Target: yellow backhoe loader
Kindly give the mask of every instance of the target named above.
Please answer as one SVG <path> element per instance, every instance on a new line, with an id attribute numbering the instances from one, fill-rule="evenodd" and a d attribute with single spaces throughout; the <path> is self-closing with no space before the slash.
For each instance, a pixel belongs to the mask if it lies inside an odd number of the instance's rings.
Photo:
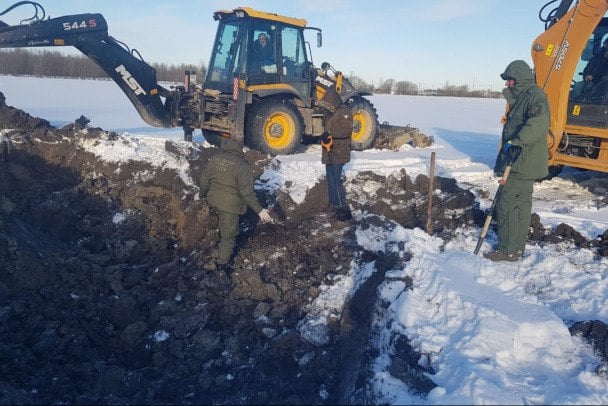
<path id="1" fill-rule="evenodd" d="M 324 132 L 321 107 L 318 102 L 328 87 L 335 87 L 343 100 L 352 106 L 354 119 L 352 142 L 354 149 L 361 150 L 371 147 L 380 129 L 375 108 L 366 97 L 369 93 L 356 90 L 343 75 L 325 62 L 318 69 L 312 64 L 310 43 L 305 40 L 304 31 L 316 33 L 317 47 L 322 45 L 321 29 L 307 26 L 307 20 L 277 15 L 244 7 L 214 12 L 213 18 L 219 23 L 203 86 L 192 83 L 190 72 L 186 72 L 184 84 L 169 90 L 158 83 L 155 70 L 145 62 L 137 50 L 131 50 L 123 43 L 108 35 L 108 27 L 103 15 L 93 13 L 70 15 L 54 18 L 45 18 L 44 8 L 34 1 L 19 1 L 0 13 L 0 18 L 19 6 L 33 6 L 35 11 L 31 18 L 12 26 L 0 20 L 0 48 L 25 47 L 73 46 L 97 63 L 118 85 L 128 97 L 146 123 L 158 127 L 183 127 L 185 139 L 191 141 L 193 132 L 197 128 L 202 130 L 206 138 L 213 142 L 226 135 L 240 140 L 251 147 L 273 155 L 293 153 L 304 138 L 318 136 Z M 256 41 L 265 36 L 266 47 L 262 56 Z"/>

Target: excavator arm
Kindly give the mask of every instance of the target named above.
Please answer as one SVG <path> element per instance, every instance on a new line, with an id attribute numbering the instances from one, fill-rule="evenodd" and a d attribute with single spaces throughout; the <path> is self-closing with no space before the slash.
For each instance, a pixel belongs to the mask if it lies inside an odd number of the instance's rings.
<path id="1" fill-rule="evenodd" d="M 27 1 L 17 2 L 0 14 L 0 17 L 20 5 L 28 4 L 36 7 L 36 15 L 24 23 L 17 25 L 10 25 L 0 20 L 0 48 L 44 47 L 55 46 L 73 46 L 95 62 L 117 84 L 130 100 L 144 121 L 152 126 L 168 128 L 183 125 L 181 107 L 184 89 L 179 88 L 172 92 L 157 83 L 155 69 L 146 63 L 136 50 L 131 51 L 123 44 L 108 35 L 107 22 L 101 14 L 78 14 L 49 19 L 38 18 L 38 6 L 45 13 L 39 4 Z"/>

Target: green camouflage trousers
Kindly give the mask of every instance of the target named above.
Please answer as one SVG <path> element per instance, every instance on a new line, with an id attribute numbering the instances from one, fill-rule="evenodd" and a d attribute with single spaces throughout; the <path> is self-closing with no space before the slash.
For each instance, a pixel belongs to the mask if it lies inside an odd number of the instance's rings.
<path id="1" fill-rule="evenodd" d="M 496 218 L 499 241 L 497 249 L 510 254 L 523 254 L 531 220 L 532 200 L 532 196 L 534 180 L 528 179 L 518 179 L 514 176 L 510 176 L 506 182 L 498 199 L 496 209 Z"/>
<path id="2" fill-rule="evenodd" d="M 239 222 L 240 218 L 238 214 L 231 213 L 215 208 L 218 215 L 220 236 L 220 240 L 218 246 L 218 253 L 217 264 L 226 264 L 230 261 L 236 244 L 236 240 L 239 230 Z"/>

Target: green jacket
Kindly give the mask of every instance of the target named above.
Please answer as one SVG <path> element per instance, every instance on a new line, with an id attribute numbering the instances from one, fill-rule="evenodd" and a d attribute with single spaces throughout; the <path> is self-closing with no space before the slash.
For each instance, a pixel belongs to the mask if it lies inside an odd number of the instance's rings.
<path id="1" fill-rule="evenodd" d="M 506 121 L 503 128 L 502 137 L 502 143 L 512 142 L 511 144 L 523 148 L 519 157 L 513 164 L 511 172 L 515 178 L 524 179 L 541 179 L 548 175 L 548 151 L 547 136 L 549 132 L 550 114 L 547 98 L 543 90 L 536 85 L 533 72 L 526 62 L 521 60 L 517 60 L 510 63 L 501 77 L 515 78 L 515 86 L 506 88 L 502 91 L 509 106 Z M 507 164 L 508 157 L 503 153 L 499 152 L 494 169 L 497 175 L 501 176 Z"/>
<path id="2" fill-rule="evenodd" d="M 241 144 L 231 139 L 222 140 L 219 153 L 210 158 L 208 163 L 204 170 L 200 180 L 200 196 L 207 199 L 208 204 L 217 209 L 236 214 L 245 214 L 248 205 L 258 214 L 262 209 L 255 193 L 253 176 L 251 168 L 245 157 Z"/>

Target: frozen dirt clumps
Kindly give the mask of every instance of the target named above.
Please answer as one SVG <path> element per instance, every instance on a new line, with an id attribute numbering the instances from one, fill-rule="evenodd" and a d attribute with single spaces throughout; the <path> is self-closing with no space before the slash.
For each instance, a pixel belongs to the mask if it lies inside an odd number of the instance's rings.
<path id="1" fill-rule="evenodd" d="M 255 213 L 246 216 L 232 273 L 202 271 L 201 263 L 208 259 L 218 238 L 215 219 L 197 193 L 196 180 L 215 149 L 182 142 L 162 141 L 163 160 L 177 163 L 173 166 L 151 159 L 108 159 L 97 153 L 117 142 L 144 153 L 138 140 L 98 129 L 85 128 L 83 120 L 60 129 L 51 127 L 48 122 L 6 105 L 2 95 L 0 104 L 0 373 L 0 403 L 40 404 L 59 403 L 207 404 L 278 403 L 321 404 L 365 400 L 365 381 L 373 355 L 368 344 L 374 335 L 367 310 L 376 306 L 376 289 L 386 271 L 408 259 L 365 250 L 356 243 L 355 229 L 383 218 L 382 225 L 393 221 L 408 227 L 421 227 L 426 221 L 427 178 L 410 179 L 406 172 L 384 177 L 362 172 L 346 186 L 357 220 L 350 223 L 333 222 L 326 211 L 327 188 L 324 180 L 309 190 L 304 203 L 296 205 L 287 195 L 259 192 L 260 199 L 274 208 L 275 225 L 258 225 Z M 310 306 L 330 285 L 339 283 L 352 268 L 374 262 L 377 271 L 337 310 L 326 317 L 322 336 L 306 337 L 302 325 L 312 315 Z M 436 178 L 437 192 L 433 212 L 434 230 L 447 238 L 454 227 L 482 221 L 471 194 L 456 187 L 455 180 Z M 407 353 L 407 341 L 399 341 L 400 355 L 391 366 L 394 376 L 412 384 L 416 393 L 424 393 L 433 386 L 416 367 L 416 354 Z M 246 152 L 257 176 L 264 170 L 269 158 L 255 151 Z M 376 195 L 368 195 L 362 184 L 376 182 Z"/>

